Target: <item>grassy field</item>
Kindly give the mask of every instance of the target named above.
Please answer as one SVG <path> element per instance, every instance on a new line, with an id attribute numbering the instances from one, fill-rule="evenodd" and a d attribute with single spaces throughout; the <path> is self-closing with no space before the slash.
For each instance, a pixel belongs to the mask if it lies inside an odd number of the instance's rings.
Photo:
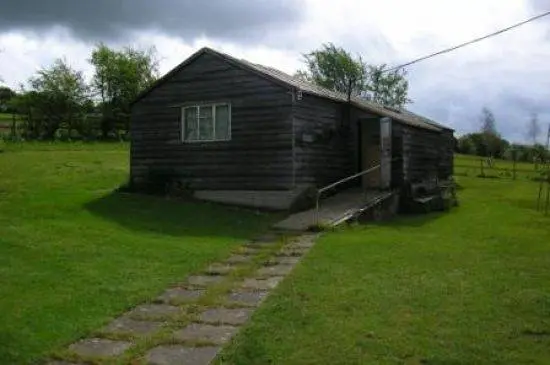
<path id="1" fill-rule="evenodd" d="M 534 210 L 538 184 L 530 181 L 533 164 L 517 165 L 524 172 L 516 179 L 477 179 L 474 172 L 459 175 L 461 205 L 450 213 L 400 218 L 390 223 L 352 227 L 325 234 L 313 250 L 257 312 L 252 321 L 223 354 L 224 364 L 377 364 L 444 365 L 467 364 L 550 364 L 550 218 Z M 128 150 L 127 144 L 62 144 L 27 143 L 6 145 L 0 159 L 0 364 L 27 364 L 96 329 L 126 309 L 159 293 L 164 287 L 225 256 L 242 241 L 267 228 L 276 217 L 207 204 L 185 203 L 162 198 L 112 193 L 127 178 Z M 459 155 L 457 163 L 475 169 L 480 159 Z M 496 166 L 508 167 L 509 162 L 496 161 Z"/>
<path id="2" fill-rule="evenodd" d="M 481 160 L 487 161 L 487 159 L 478 156 L 468 155 L 455 155 L 455 175 L 457 176 L 476 177 L 481 174 Z M 491 178 L 504 178 L 513 179 L 514 161 L 494 159 L 492 166 L 488 166 L 485 162 L 483 169 L 484 176 Z M 522 162 L 517 162 L 515 166 L 516 172 L 516 179 L 521 180 L 531 180 L 536 177 L 540 176 L 540 172 L 543 167 L 532 163 Z"/>
<path id="3" fill-rule="evenodd" d="M 26 364 L 100 327 L 111 318 L 138 303 L 153 297 L 169 284 L 182 280 L 188 273 L 204 268 L 208 262 L 224 258 L 234 248 L 252 235 L 264 230 L 273 220 L 272 215 L 260 215 L 253 212 L 220 207 L 215 205 L 177 202 L 161 198 L 111 193 L 128 177 L 128 146 L 124 144 L 28 144 L 8 145 L 0 155 L 0 365 Z"/>
<path id="4" fill-rule="evenodd" d="M 325 234 L 305 259 L 255 314 L 252 321 L 223 354 L 223 364 L 374 364 L 447 365 L 470 364 L 550 364 L 550 219 L 534 209 L 538 185 L 525 179 L 483 179 L 459 176 L 461 205 L 449 213 L 400 218 L 388 224 L 357 226 Z"/>

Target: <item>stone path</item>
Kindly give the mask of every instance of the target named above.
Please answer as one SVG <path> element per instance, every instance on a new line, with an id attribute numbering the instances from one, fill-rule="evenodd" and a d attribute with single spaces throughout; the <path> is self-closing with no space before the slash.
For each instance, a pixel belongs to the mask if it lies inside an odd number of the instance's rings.
<path id="1" fill-rule="evenodd" d="M 212 264 L 200 272 L 186 278 L 180 285 L 168 288 L 151 302 L 142 304 L 121 315 L 89 337 L 71 344 L 67 349 L 56 354 L 46 365 L 124 364 L 173 365 L 206 365 L 212 363 L 222 348 L 233 338 L 252 315 L 255 310 L 313 246 L 316 234 L 305 234 L 290 238 L 277 233 L 270 233 L 256 239 L 240 248 L 224 261 Z"/>

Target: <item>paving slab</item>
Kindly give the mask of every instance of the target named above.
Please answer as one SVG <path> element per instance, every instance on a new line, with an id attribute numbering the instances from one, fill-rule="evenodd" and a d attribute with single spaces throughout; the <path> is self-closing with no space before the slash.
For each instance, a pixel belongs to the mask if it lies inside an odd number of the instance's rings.
<path id="1" fill-rule="evenodd" d="M 300 261 L 302 257 L 300 256 L 277 256 L 271 258 L 266 261 L 263 262 L 263 266 L 269 266 L 286 265 L 290 265 L 294 266 Z"/>
<path id="2" fill-rule="evenodd" d="M 287 265 L 279 264 L 281 265 L 267 266 L 262 267 L 256 271 L 257 275 L 264 277 L 265 276 L 283 276 L 287 275 L 292 271 L 293 267 L 292 265 Z"/>
<path id="3" fill-rule="evenodd" d="M 128 316 L 123 316 L 116 319 L 109 324 L 101 330 L 101 332 L 113 334 L 128 334 L 134 336 L 147 336 L 152 334 L 160 330 L 163 325 L 163 322 L 149 321 L 137 320 L 133 319 Z"/>
<path id="4" fill-rule="evenodd" d="M 307 249 L 312 248 L 315 244 L 315 242 L 313 238 L 309 237 L 305 238 L 301 238 L 295 241 L 290 243 L 288 247 L 296 248 L 300 248 Z"/>
<path id="5" fill-rule="evenodd" d="M 160 301 L 166 303 L 181 304 L 193 301 L 199 298 L 205 293 L 205 289 L 196 289 L 174 288 L 168 289 L 156 299 Z"/>
<path id="6" fill-rule="evenodd" d="M 210 342 L 217 345 L 222 345 L 231 339 L 238 331 L 238 327 L 224 325 L 220 326 L 209 325 L 209 324 L 192 323 L 183 329 L 175 332 L 174 338 L 180 341 L 201 341 Z"/>
<path id="7" fill-rule="evenodd" d="M 284 247 L 284 248 L 275 254 L 278 256 L 296 257 L 300 257 L 307 253 L 307 249 L 293 247 L 295 248 L 289 247 Z"/>
<path id="8" fill-rule="evenodd" d="M 115 357 L 120 355 L 126 351 L 132 344 L 131 342 L 123 341 L 119 341 L 97 338 L 91 338 L 89 339 L 84 339 L 69 346 L 69 350 L 79 356 L 86 358 L 100 358 Z"/>
<path id="9" fill-rule="evenodd" d="M 267 297 L 268 293 L 267 291 L 233 291 L 226 296 L 226 302 L 250 306 L 257 306 Z"/>
<path id="10" fill-rule="evenodd" d="M 165 304 L 145 304 L 137 307 L 132 310 L 127 314 L 133 318 L 146 319 L 152 320 L 172 317 L 175 315 L 181 314 L 181 309 L 176 306 Z"/>
<path id="11" fill-rule="evenodd" d="M 252 258 L 251 256 L 239 255 L 233 255 L 229 257 L 225 262 L 231 264 L 237 264 L 250 262 Z"/>
<path id="12" fill-rule="evenodd" d="M 248 319 L 252 313 L 252 309 L 248 308 L 226 309 L 228 308 L 215 308 L 213 309 L 209 309 L 202 313 L 200 317 L 200 321 L 206 323 L 236 325 L 241 325 L 245 323 Z"/>
<path id="13" fill-rule="evenodd" d="M 204 287 L 218 283 L 223 280 L 223 277 L 219 276 L 209 275 L 196 275 L 194 276 L 190 276 L 187 280 L 188 283 L 192 285 Z"/>
<path id="14" fill-rule="evenodd" d="M 280 256 L 282 257 L 278 257 L 277 260 L 278 264 L 283 265 L 294 265 L 298 264 L 301 259 L 301 257 L 299 257 L 293 256 L 295 257 L 289 256 Z"/>
<path id="15" fill-rule="evenodd" d="M 235 265 L 217 263 L 209 266 L 205 271 L 206 274 L 211 275 L 226 275 L 235 270 Z"/>
<path id="16" fill-rule="evenodd" d="M 254 290 L 265 291 L 270 290 L 276 287 L 283 278 L 275 276 L 264 279 L 262 278 L 249 278 L 244 280 L 241 286 L 243 288 Z"/>
<path id="17" fill-rule="evenodd" d="M 167 345 L 165 346 L 158 346 L 149 351 L 146 355 L 147 364 L 152 365 L 208 365 L 216 356 L 219 350 L 219 347 L 197 347 L 195 348 L 178 345 Z"/>

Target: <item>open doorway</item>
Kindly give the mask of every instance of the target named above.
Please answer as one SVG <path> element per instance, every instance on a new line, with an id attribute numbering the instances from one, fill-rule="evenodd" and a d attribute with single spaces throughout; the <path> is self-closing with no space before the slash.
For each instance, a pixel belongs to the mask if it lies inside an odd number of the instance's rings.
<path id="1" fill-rule="evenodd" d="M 359 157 L 359 161 L 358 172 L 367 170 L 380 164 L 381 159 L 380 148 L 380 126 L 378 118 L 369 118 L 367 119 L 361 119 L 358 121 L 359 125 L 359 147 L 358 151 Z M 380 169 L 379 169 L 362 176 L 362 188 L 366 190 L 379 189 L 381 181 Z"/>

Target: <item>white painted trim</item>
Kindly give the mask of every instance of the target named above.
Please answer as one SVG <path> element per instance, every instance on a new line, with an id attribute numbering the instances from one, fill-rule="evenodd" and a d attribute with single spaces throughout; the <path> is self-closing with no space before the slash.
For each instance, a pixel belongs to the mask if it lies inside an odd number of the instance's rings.
<path id="1" fill-rule="evenodd" d="M 180 128 L 181 128 L 180 139 L 182 143 L 194 143 L 213 142 L 230 141 L 232 136 L 232 112 L 231 103 L 227 102 L 220 102 L 216 103 L 210 103 L 192 104 L 181 107 L 181 112 L 180 119 L 181 117 Z M 206 140 L 205 139 L 189 140 L 185 139 L 185 129 L 186 124 L 185 117 L 185 109 L 196 108 L 197 122 L 197 136 L 200 137 L 200 108 L 205 108 L 209 106 L 212 110 L 212 119 L 213 131 L 214 139 L 210 139 Z M 219 106 L 228 106 L 228 133 L 227 138 L 215 138 L 216 126 L 216 108 Z"/>

